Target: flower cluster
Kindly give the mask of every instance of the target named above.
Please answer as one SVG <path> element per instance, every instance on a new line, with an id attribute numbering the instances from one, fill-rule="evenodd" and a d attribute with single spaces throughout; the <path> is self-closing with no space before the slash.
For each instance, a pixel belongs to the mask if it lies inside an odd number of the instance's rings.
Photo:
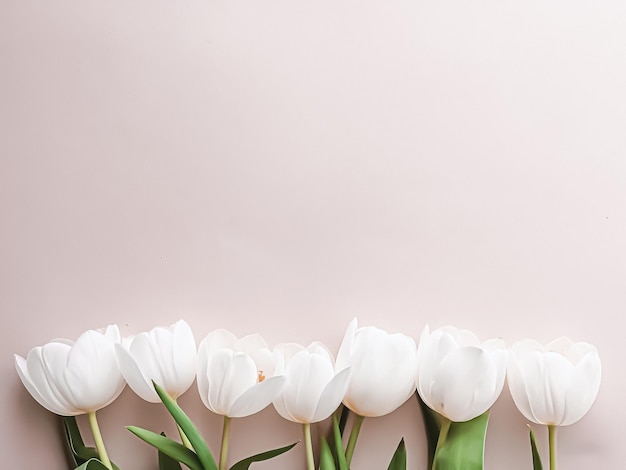
<path id="1" fill-rule="evenodd" d="M 551 442 L 556 427 L 576 423 L 591 408 L 600 387 L 601 363 L 595 346 L 561 337 L 545 346 L 531 340 L 520 341 L 508 348 L 500 338 L 482 342 L 471 332 L 449 326 L 432 331 L 426 325 L 417 343 L 411 336 L 399 333 L 392 334 L 373 326 L 359 328 L 355 318 L 348 326 L 336 357 L 323 343 L 315 342 L 307 347 L 288 342 L 271 349 L 258 333 L 239 339 L 224 329 L 213 331 L 197 345 L 191 327 L 182 319 L 167 329 L 161 327 L 124 339 L 115 324 L 101 331 L 90 330 L 82 334 L 75 343 L 61 338 L 31 350 L 25 358 L 15 355 L 16 369 L 25 387 L 40 405 L 61 416 L 89 415 L 99 462 L 107 469 L 117 468 L 109 459 L 97 425 L 96 412 L 115 400 L 126 384 L 139 396 L 149 402 L 163 402 L 178 422 L 182 444 L 165 443 L 146 430 L 128 428 L 173 459 L 193 468 L 227 469 L 230 420 L 254 414 L 271 404 L 284 419 L 303 425 L 308 470 L 315 468 L 310 426 L 333 416 L 336 445 L 332 450 L 325 440 L 321 443 L 320 468 L 349 468 L 363 419 L 390 414 L 416 393 L 423 406 L 426 424 L 432 426 L 437 438 L 429 459 L 431 468 L 442 470 L 471 468 L 461 460 L 479 457 L 481 469 L 487 414 L 507 382 L 514 401 L 526 420 L 549 427 Z M 212 458 L 186 416 L 175 402 L 195 381 L 203 404 L 211 411 L 225 418 L 218 466 Z M 341 447 L 345 423 L 335 412 L 343 410 L 355 416 L 345 450 Z M 460 456 L 454 439 L 476 440 L 480 436 L 479 442 L 469 442 L 474 456 Z M 404 448 L 402 441 L 389 468 L 402 468 Z M 557 468 L 551 444 L 550 468 Z M 256 458 L 262 460 L 278 454 L 271 451 Z M 530 437 L 535 451 L 534 434 Z"/>

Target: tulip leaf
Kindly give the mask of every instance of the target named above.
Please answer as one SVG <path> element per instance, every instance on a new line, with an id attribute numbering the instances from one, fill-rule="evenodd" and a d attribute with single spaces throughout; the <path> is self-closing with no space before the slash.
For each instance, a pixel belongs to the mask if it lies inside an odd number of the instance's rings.
<path id="1" fill-rule="evenodd" d="M 82 464 L 74 469 L 75 470 L 109 470 L 101 461 L 95 458 L 92 458 Z"/>
<path id="2" fill-rule="evenodd" d="M 441 427 L 441 419 L 440 415 L 430 408 L 421 398 L 417 392 L 416 397 L 420 406 L 427 440 L 428 456 L 428 469 L 432 468 L 435 453 Z"/>
<path id="3" fill-rule="evenodd" d="M 533 429 L 529 426 L 530 441 L 531 445 L 533 464 L 533 470 L 543 470 L 543 467 L 540 454 L 538 448 L 535 435 Z"/>
<path id="4" fill-rule="evenodd" d="M 263 452 L 252 456 L 238 462 L 229 469 L 231 470 L 248 470 L 252 463 L 267 460 L 282 454 L 288 451 L 295 446 L 299 442 L 295 442 L 295 443 L 279 448 Z"/>
<path id="5" fill-rule="evenodd" d="M 145 442 L 157 448 L 160 452 L 185 465 L 192 470 L 206 470 L 196 454 L 191 450 L 179 443 L 159 434 L 134 426 L 128 426 L 127 429 Z"/>
<path id="6" fill-rule="evenodd" d="M 333 428 L 334 448 L 332 453 L 335 465 L 339 470 L 349 470 L 345 454 L 343 447 L 342 436 L 341 422 L 338 422 L 336 416 L 333 416 Z M 344 414 L 342 411 L 342 419 Z M 344 410 L 348 410 L 346 407 Z M 345 420 L 344 422 L 344 428 L 345 426 Z"/>
<path id="7" fill-rule="evenodd" d="M 68 449 L 70 454 L 71 462 L 75 467 L 84 463 L 93 458 L 98 458 L 99 456 L 97 450 L 92 447 L 85 447 L 78 425 L 74 416 L 62 418 L 64 432 Z"/>
<path id="8" fill-rule="evenodd" d="M 164 453 L 160 450 L 158 450 L 158 460 L 159 470 L 182 470 L 179 461 L 171 457 Z M 165 433 L 161 431 L 161 436 L 166 437 Z"/>
<path id="9" fill-rule="evenodd" d="M 403 438 L 402 438 L 396 450 L 388 467 L 388 470 L 406 470 L 406 464 L 407 456 L 405 443 Z"/>
<path id="10" fill-rule="evenodd" d="M 434 470 L 483 470 L 485 438 L 489 415 L 489 410 L 483 414 L 467 422 L 443 422 L 435 455 L 432 468 Z"/>
<path id="11" fill-rule="evenodd" d="M 65 438 L 69 452 L 72 466 L 78 468 L 89 461 L 94 460 L 101 464 L 97 450 L 93 447 L 89 447 L 85 446 L 75 416 L 71 416 L 67 417 L 62 417 Z M 111 463 L 113 470 L 120 470 L 112 461 Z M 96 465 L 92 463 L 91 466 Z"/>
<path id="12" fill-rule="evenodd" d="M 173 399 L 157 384 L 153 382 L 154 387 L 161 400 L 176 422 L 180 427 L 189 440 L 196 453 L 197 457 L 200 461 L 204 470 L 217 470 L 217 466 L 208 446 L 202 437 L 195 425 Z"/>
<path id="13" fill-rule="evenodd" d="M 331 451 L 326 438 L 322 437 L 320 444 L 320 470 L 336 470 L 335 462 L 333 454 Z"/>

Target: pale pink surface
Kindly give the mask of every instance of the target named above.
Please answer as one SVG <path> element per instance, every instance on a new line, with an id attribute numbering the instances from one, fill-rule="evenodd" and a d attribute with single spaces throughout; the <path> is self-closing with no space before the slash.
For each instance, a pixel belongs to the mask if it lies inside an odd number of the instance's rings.
<path id="1" fill-rule="evenodd" d="M 620 468 L 625 457 L 619 429 L 626 417 L 622 319 L 626 273 L 626 3 L 621 0 L 591 2 L 551 0 L 506 2 L 302 1 L 180 1 L 4 0 L 0 5 L 0 307 L 3 317 L 1 413 L 3 464 L 8 468 L 64 469 L 56 421 L 26 393 L 13 367 L 13 357 L 59 336 L 75 338 L 83 331 L 116 322 L 127 335 L 186 318 L 198 339 L 216 328 L 227 328 L 239 336 L 259 331 L 270 343 L 324 341 L 335 354 L 349 319 L 418 337 L 426 321 L 434 328 L 448 324 L 470 329 L 483 338 L 502 336 L 509 343 L 529 336 L 544 343 L 560 335 L 597 344 L 604 365 L 599 398 L 587 416 L 559 434 L 560 464 L 566 469 Z M 162 408 L 143 402 L 128 389 L 100 415 L 111 457 L 127 470 L 154 469 L 154 452 L 123 429 L 128 423 L 176 433 Z M 423 469 L 425 445 L 419 412 L 411 400 L 392 415 L 366 421 L 354 460 L 354 470 L 384 468 L 401 435 L 406 435 L 411 468 Z M 487 468 L 530 469 L 526 425 L 505 389 L 494 409 L 488 433 Z M 300 439 L 300 427 L 284 421 L 271 409 L 233 423 L 232 458 Z M 216 448 L 220 419 L 207 412 L 193 388 L 180 399 Z M 303 468 L 304 446 L 280 459 L 254 469 Z"/>

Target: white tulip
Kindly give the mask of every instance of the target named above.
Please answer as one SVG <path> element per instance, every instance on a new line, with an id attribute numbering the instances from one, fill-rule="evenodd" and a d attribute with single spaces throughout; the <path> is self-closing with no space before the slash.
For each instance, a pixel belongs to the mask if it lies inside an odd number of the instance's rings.
<path id="1" fill-rule="evenodd" d="M 502 391 L 506 373 L 506 349 L 504 341 L 500 339 L 494 339 L 481 343 L 472 332 L 449 326 L 435 330 L 431 333 L 427 325 L 421 336 L 418 347 L 418 367 L 417 390 L 421 398 L 430 408 L 451 421 L 462 422 L 470 420 L 486 412 L 494 403 Z"/>
<path id="2" fill-rule="evenodd" d="M 260 335 L 256 334 L 247 336 L 238 340 L 231 332 L 221 329 L 209 334 L 199 345 L 197 368 L 197 383 L 199 392 L 204 405 L 214 413 L 233 418 L 249 416 L 260 411 L 274 401 L 285 384 L 285 378 L 281 376 L 274 376 L 275 362 L 274 355 Z"/>
<path id="3" fill-rule="evenodd" d="M 274 350 L 279 353 L 276 372 L 286 377 L 286 384 L 280 395 L 274 402 L 275 408 L 282 417 L 290 421 L 303 424 L 319 422 L 326 419 L 336 410 L 343 400 L 348 384 L 350 369 L 346 368 L 340 371 L 336 369 L 332 355 L 324 345 L 318 342 L 314 342 L 306 349 L 300 345 L 291 343 L 277 346 Z"/>
<path id="4" fill-rule="evenodd" d="M 157 327 L 148 332 L 142 333 L 124 340 L 122 345 L 116 345 L 117 358 L 122 373 L 128 384 L 135 393 L 145 400 L 154 403 L 161 402 L 153 386 L 152 380 L 164 389 L 171 398 L 176 399 L 188 390 L 195 378 L 196 372 L 196 345 L 192 330 L 184 320 L 180 320 L 169 328 Z"/>
<path id="5" fill-rule="evenodd" d="M 337 370 L 351 367 L 351 376 L 344 400 L 344 404 L 359 416 L 368 417 L 375 417 L 389 414 L 403 404 L 415 391 L 415 376 L 417 365 L 417 354 L 415 340 L 401 333 L 390 334 L 383 330 L 372 326 L 359 328 L 355 317 L 348 326 L 337 357 Z"/>
<path id="6" fill-rule="evenodd" d="M 25 358 L 15 354 L 16 370 L 26 388 L 38 403 L 53 413 L 64 416 L 73 416 L 97 411 L 114 401 L 123 390 L 125 383 L 115 357 L 115 345 L 121 341 L 118 325 L 110 325 L 104 331 L 90 330 L 84 333 L 74 342 L 64 339 L 56 339 L 42 346 L 33 348 Z"/>
<path id="7" fill-rule="evenodd" d="M 601 378 L 601 363 L 596 347 L 583 341 L 576 343 L 568 338 L 562 337 L 544 346 L 533 340 L 525 340 L 516 343 L 511 347 L 507 375 L 510 392 L 517 407 L 526 418 L 534 423 L 555 426 L 564 426 L 572 424 L 579 420 L 588 412 L 595 400 L 599 390 Z"/>

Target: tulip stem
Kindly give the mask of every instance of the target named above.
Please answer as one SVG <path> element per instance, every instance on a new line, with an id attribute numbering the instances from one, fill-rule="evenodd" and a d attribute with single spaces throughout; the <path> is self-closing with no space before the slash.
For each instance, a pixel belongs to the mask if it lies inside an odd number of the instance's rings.
<path id="1" fill-rule="evenodd" d="M 307 470 L 315 470 L 315 466 L 313 452 L 311 434 L 311 427 L 310 423 L 303 423 L 306 450 L 307 464 Z"/>
<path id="2" fill-rule="evenodd" d="M 364 419 L 364 417 L 360 415 L 356 415 L 355 420 L 352 427 L 347 446 L 346 451 L 346 461 L 349 467 L 351 462 L 354 452 L 358 436 Z"/>
<path id="3" fill-rule="evenodd" d="M 101 462 L 107 469 L 112 470 L 112 466 L 110 461 L 105 447 L 97 420 L 96 413 L 97 412 L 93 411 L 88 413 L 88 419 L 91 430 L 93 435 L 96 448 Z"/>
<path id="4" fill-rule="evenodd" d="M 548 425 L 549 448 L 550 462 L 550 470 L 556 470 L 557 466 L 556 460 L 556 429 L 557 429 L 556 425 Z"/>
<path id="5" fill-rule="evenodd" d="M 434 456 L 436 457 L 438 453 L 441 448 L 445 443 L 451 426 L 451 421 L 445 417 L 441 417 L 441 425 L 438 438 Z M 433 466 L 433 470 L 437 470 L 437 460 L 435 457 Z"/>
<path id="6" fill-rule="evenodd" d="M 184 446 L 191 450 L 194 450 L 192 445 L 191 443 L 184 432 L 181 427 L 177 424 L 178 431 L 181 438 L 181 440 Z"/>
<path id="7" fill-rule="evenodd" d="M 222 438 L 220 455 L 219 466 L 219 470 L 227 470 L 227 464 L 229 441 L 231 418 L 227 416 L 224 416 L 223 425 Z"/>

